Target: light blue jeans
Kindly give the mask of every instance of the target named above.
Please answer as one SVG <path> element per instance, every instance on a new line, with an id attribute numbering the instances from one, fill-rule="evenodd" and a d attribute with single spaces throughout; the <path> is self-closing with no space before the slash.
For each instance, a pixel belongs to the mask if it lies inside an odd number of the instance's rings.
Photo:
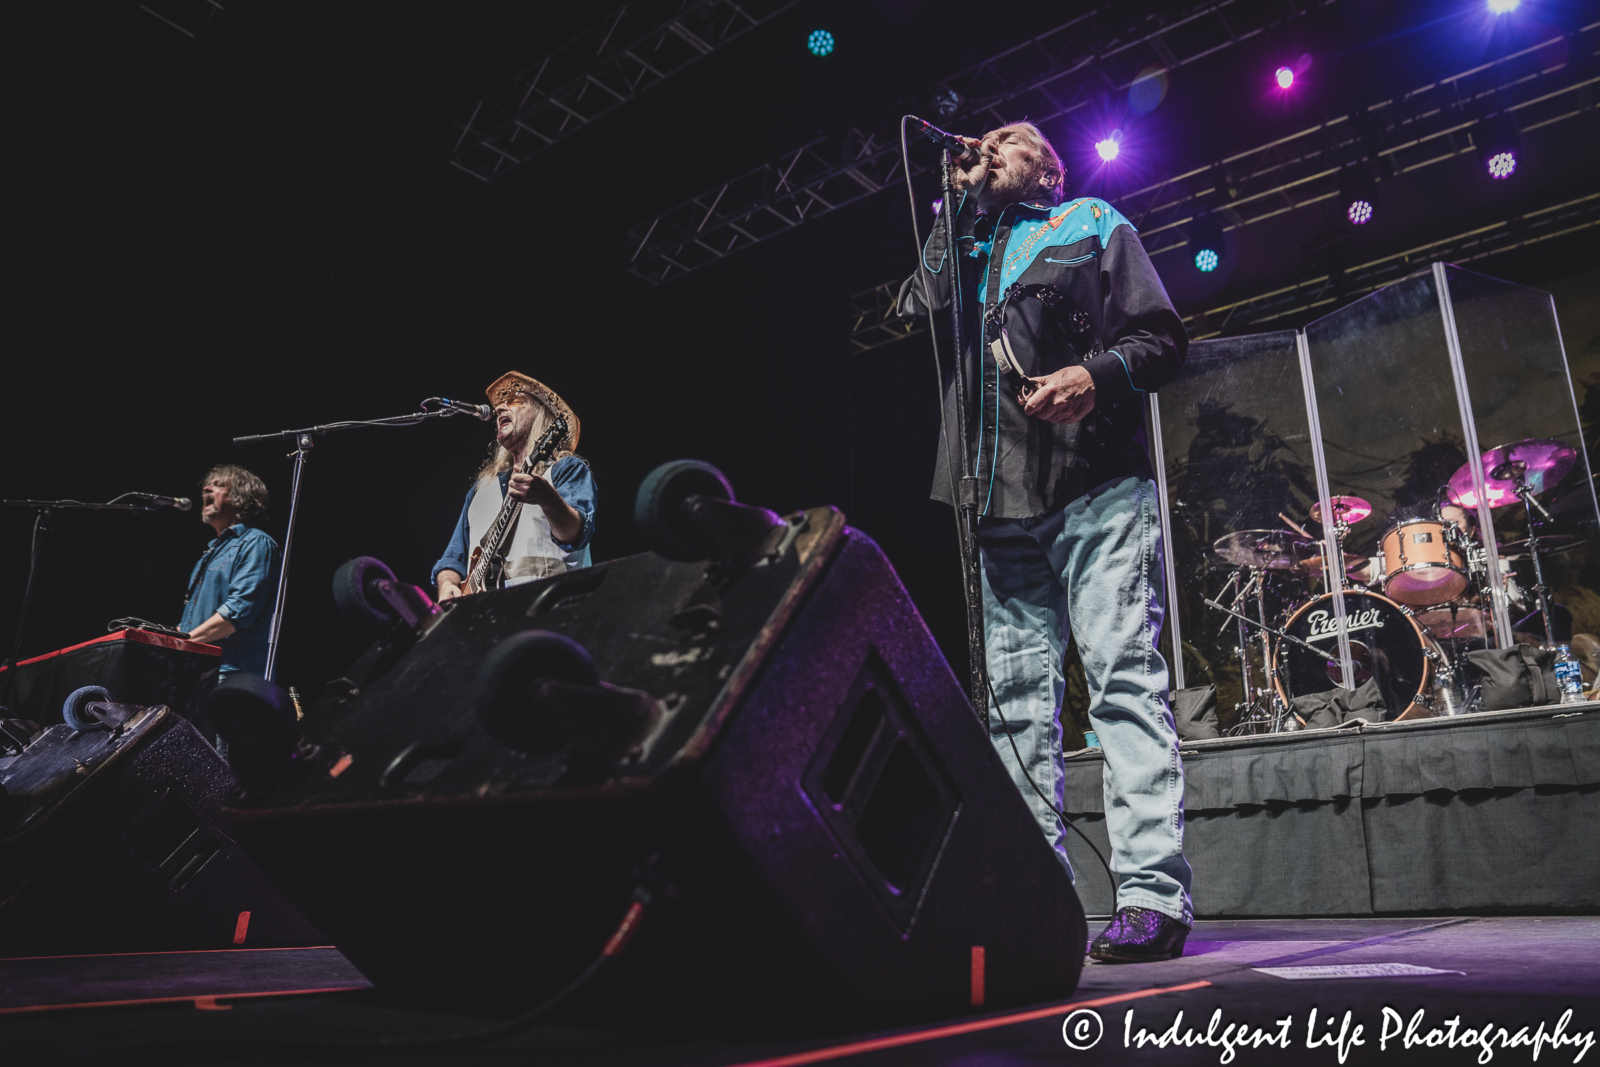
<path id="1" fill-rule="evenodd" d="M 1191 869 L 1183 854 L 1183 775 L 1174 723 L 1167 702 L 1169 671 L 1157 646 L 1164 615 L 1164 571 L 1155 483 L 1131 477 L 1100 485 L 1057 512 L 1030 519 L 982 519 L 979 529 L 988 671 L 1005 720 L 990 705 L 988 716 L 992 741 L 1062 863 L 1071 871 L 1065 849 L 1065 830 L 1027 777 L 1059 808 L 1063 798 L 1064 768 L 1060 712 L 1064 686 L 1063 655 L 1069 636 L 1075 634 L 1089 689 L 1089 715 L 1105 755 L 1104 804 L 1118 890 L 1117 905 L 1147 907 L 1192 925 Z"/>

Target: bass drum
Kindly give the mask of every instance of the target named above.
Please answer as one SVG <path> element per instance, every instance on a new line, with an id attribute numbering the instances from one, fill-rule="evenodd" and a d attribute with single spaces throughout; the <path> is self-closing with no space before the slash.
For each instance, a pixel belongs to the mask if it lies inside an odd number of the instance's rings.
<path id="1" fill-rule="evenodd" d="M 1358 687 L 1374 676 L 1387 707 L 1387 719 L 1397 718 L 1413 706 L 1419 696 L 1432 693 L 1433 663 L 1428 654 L 1435 644 L 1401 605 L 1374 592 L 1346 591 L 1344 595 L 1355 680 Z M 1279 640 L 1273 650 L 1273 686 L 1286 703 L 1295 697 L 1336 689 L 1341 680 L 1336 623 L 1332 594 L 1322 594 L 1298 607 L 1281 628 L 1290 635 L 1328 652 L 1321 657 L 1291 642 Z"/>

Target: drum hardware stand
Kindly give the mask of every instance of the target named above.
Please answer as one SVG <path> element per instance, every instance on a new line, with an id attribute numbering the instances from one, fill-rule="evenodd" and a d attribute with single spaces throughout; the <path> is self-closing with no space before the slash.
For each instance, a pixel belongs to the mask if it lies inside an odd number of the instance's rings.
<path id="1" fill-rule="evenodd" d="M 1479 701 L 1479 694 L 1476 689 L 1465 686 L 1465 676 L 1462 672 L 1460 664 L 1447 663 L 1437 669 L 1436 675 L 1435 692 L 1442 707 L 1436 707 L 1433 695 L 1419 696 L 1417 700 L 1436 712 L 1452 717 L 1474 711 Z"/>
<path id="2" fill-rule="evenodd" d="M 1476 691 L 1458 683 L 1465 680 L 1461 665 L 1454 656 L 1447 656 L 1435 647 L 1425 647 L 1422 651 L 1424 658 L 1434 665 L 1433 693 L 1418 693 L 1412 701 L 1437 713 L 1442 709 L 1436 706 L 1436 700 L 1443 705 L 1442 714 L 1452 717 L 1474 711 L 1479 698 Z M 1397 604 L 1403 614 L 1409 618 L 1436 643 L 1440 640 L 1432 628 L 1421 622 L 1414 608 L 1405 604 Z M 1449 606 L 1453 628 L 1458 620 L 1458 606 L 1453 601 Z M 1457 648 L 1459 641 L 1452 635 L 1450 641 L 1453 649 Z M 1462 546 L 1466 559 L 1466 546 Z"/>
<path id="3" fill-rule="evenodd" d="M 1236 721 L 1233 729 L 1237 730 L 1258 720 L 1259 704 L 1259 694 L 1254 682 L 1249 656 L 1249 633 L 1243 621 L 1236 621 L 1237 641 L 1235 651 L 1240 663 L 1243 700 L 1235 705 Z M 1232 602 L 1236 608 L 1250 595 L 1250 587 L 1260 581 L 1260 572 L 1253 572 L 1250 581 L 1239 588 Z M 1238 583 L 1239 577 L 1245 573 L 1242 567 L 1230 580 L 1230 586 Z"/>
<path id="4" fill-rule="evenodd" d="M 85 502 L 74 500 L 2 500 L 0 506 L 24 508 L 34 510 L 36 514 L 31 542 L 28 573 L 11 656 L 0 665 L 6 668 L 6 698 L 0 708 L 10 708 L 15 690 L 16 667 L 24 646 L 25 630 L 36 589 L 36 579 L 45 534 L 50 531 L 53 511 L 65 509 L 108 511 L 156 511 L 166 506 L 147 494 L 126 493 L 107 503 Z M 125 504 L 117 502 L 128 496 L 139 496 L 148 498 L 142 503 Z"/>
<path id="5" fill-rule="evenodd" d="M 1337 545 L 1342 553 L 1345 539 L 1350 529 L 1350 525 L 1344 520 L 1342 513 L 1336 507 L 1333 528 Z M 1326 554 L 1326 548 L 1324 544 L 1324 554 Z"/>
<path id="6" fill-rule="evenodd" d="M 1243 621 L 1237 621 L 1237 642 L 1234 652 L 1238 658 L 1244 699 L 1233 706 L 1237 717 L 1230 732 L 1237 732 L 1262 721 L 1259 692 L 1254 684 L 1252 667 L 1249 658 L 1249 635 Z M 1251 578 L 1234 596 L 1232 603 L 1236 609 L 1248 598 L 1253 588 L 1261 582 L 1261 571 L 1251 567 Z M 1218 596 L 1224 596 L 1239 583 L 1239 579 L 1245 572 L 1245 567 L 1240 567 L 1233 574 Z"/>
<path id="7" fill-rule="evenodd" d="M 1251 715 L 1237 723 L 1235 727 L 1260 723 L 1269 724 L 1269 732 L 1280 732 L 1292 712 L 1279 694 L 1268 685 L 1270 708 L 1261 708 L 1260 695 L 1253 687 L 1247 653 L 1248 639 L 1246 626 L 1255 626 L 1261 631 L 1263 645 L 1268 651 L 1265 663 L 1269 677 L 1275 677 L 1276 673 L 1271 666 L 1269 635 L 1294 644 L 1325 660 L 1327 652 L 1265 622 L 1264 592 L 1257 587 L 1258 609 L 1262 618 L 1254 619 L 1214 599 L 1202 598 L 1206 605 L 1238 620 L 1240 635 L 1239 653 L 1247 700 L 1236 706 L 1236 710 L 1250 709 Z M 1250 582 L 1235 596 L 1234 605 L 1240 604 L 1264 576 L 1259 568 L 1251 568 L 1255 573 Z M 1239 577 L 1236 573 L 1229 586 Z"/>
<path id="8" fill-rule="evenodd" d="M 232 442 L 236 445 L 264 441 L 292 439 L 296 450 L 290 454 L 294 460 L 289 513 L 275 603 L 269 629 L 268 655 L 264 677 L 269 681 L 275 680 L 280 637 L 287 597 L 288 580 L 305 466 L 316 437 L 332 431 L 360 427 L 401 427 L 417 425 L 429 418 L 448 417 L 462 412 L 452 407 L 429 408 L 435 404 L 442 404 L 441 398 L 431 397 L 422 402 L 420 411 L 405 415 L 368 420 L 347 420 L 306 428 L 235 437 Z"/>
<path id="9" fill-rule="evenodd" d="M 1547 585 L 1543 574 L 1537 529 L 1541 524 L 1533 517 L 1536 508 L 1546 521 L 1552 521 L 1549 513 L 1537 500 L 1530 485 L 1526 481 L 1526 464 L 1520 461 L 1511 460 L 1501 464 L 1490 472 L 1490 477 L 1501 481 L 1510 480 L 1514 482 L 1515 493 L 1524 503 L 1527 514 L 1528 542 L 1529 554 L 1533 563 L 1535 578 L 1533 590 L 1537 596 L 1546 638 L 1546 647 L 1555 647 Z"/>

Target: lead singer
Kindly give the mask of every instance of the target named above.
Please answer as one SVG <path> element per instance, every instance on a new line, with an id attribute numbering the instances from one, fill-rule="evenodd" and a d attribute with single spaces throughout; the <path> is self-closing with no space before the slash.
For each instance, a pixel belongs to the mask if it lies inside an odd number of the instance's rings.
<path id="1" fill-rule="evenodd" d="M 1068 872 L 1064 827 L 1051 808 L 1062 805 L 1064 769 L 1060 720 L 1064 646 L 1075 633 L 1090 693 L 1089 715 L 1105 755 L 1104 804 L 1118 886 L 1116 916 L 1089 951 L 1102 962 L 1145 962 L 1179 957 L 1192 922 L 1191 870 L 1183 854 L 1183 776 L 1168 698 L 1168 671 L 1157 644 L 1164 616 L 1163 556 L 1155 485 L 1145 447 L 1143 401 L 1178 373 L 1188 348 L 1185 331 L 1132 225 L 1110 205 L 1093 197 L 1063 201 L 1065 170 L 1055 150 L 1033 124 L 1016 123 L 964 142 L 972 149 L 953 169 L 969 351 L 978 353 L 967 447 L 977 485 L 987 667 L 1001 715 L 988 709 L 991 739 Z M 950 273 L 943 226 L 937 226 L 923 251 L 924 265 L 900 290 L 899 313 L 914 316 L 949 306 Z M 948 439 L 941 438 L 932 497 L 952 505 Z M 956 426 L 954 389 L 946 383 L 946 434 Z M 1022 374 L 1004 375 L 996 361 L 1002 353 Z"/>

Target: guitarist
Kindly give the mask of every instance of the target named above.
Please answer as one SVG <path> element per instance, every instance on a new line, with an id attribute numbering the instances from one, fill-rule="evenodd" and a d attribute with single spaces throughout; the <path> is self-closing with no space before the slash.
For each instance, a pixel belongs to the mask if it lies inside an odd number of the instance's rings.
<path id="1" fill-rule="evenodd" d="M 468 494 L 450 543 L 432 569 L 440 602 L 478 590 L 466 588 L 470 557 L 508 500 L 523 502 L 504 551 L 504 585 L 513 586 L 589 565 L 597 486 L 586 462 L 574 454 L 581 424 L 571 409 L 553 390 L 529 376 L 513 371 L 496 380 L 485 390 L 493 408 L 497 441 Z M 529 453 L 557 418 L 565 418 L 567 431 L 546 462 L 536 464 L 531 474 L 518 471 Z"/>

